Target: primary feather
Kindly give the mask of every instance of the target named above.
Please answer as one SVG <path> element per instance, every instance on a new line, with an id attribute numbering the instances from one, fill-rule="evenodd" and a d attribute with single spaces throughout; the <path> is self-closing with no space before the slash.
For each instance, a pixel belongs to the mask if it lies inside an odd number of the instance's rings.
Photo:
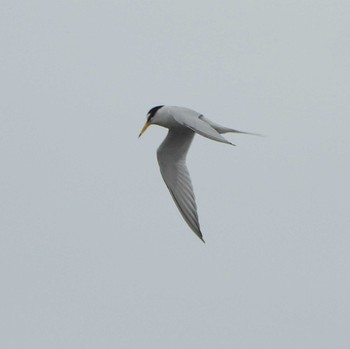
<path id="1" fill-rule="evenodd" d="M 186 164 L 186 156 L 194 136 L 194 131 L 184 129 L 182 130 L 169 130 L 168 135 L 157 150 L 157 157 L 161 174 L 172 196 L 175 203 L 184 219 L 196 235 L 204 242 L 202 235 L 198 218 L 196 202 L 190 177 Z"/>

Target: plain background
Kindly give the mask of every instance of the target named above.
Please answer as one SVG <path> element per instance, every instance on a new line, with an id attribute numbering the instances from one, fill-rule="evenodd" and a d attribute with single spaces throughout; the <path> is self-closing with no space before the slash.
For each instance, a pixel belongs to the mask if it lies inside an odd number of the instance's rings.
<path id="1" fill-rule="evenodd" d="M 2 1 L 0 16 L 1 53 L 0 58 L 0 167 L 0 266 L 1 270 L 0 307 L 0 347 L 5 348 L 85 348 L 299 348 L 350 348 L 350 217 L 349 211 L 350 45 L 350 1 L 297 0 L 293 1 L 252 0 L 202 1 Z M 178 105 L 189 107 L 226 126 L 265 134 L 265 138 L 241 135 L 226 136 L 238 147 L 230 147 L 197 136 L 187 157 L 196 196 L 205 245 L 187 227 L 177 210 L 160 176 L 155 152 L 167 131 L 153 126 L 138 140 L 138 134 L 151 107 L 161 104 Z"/>

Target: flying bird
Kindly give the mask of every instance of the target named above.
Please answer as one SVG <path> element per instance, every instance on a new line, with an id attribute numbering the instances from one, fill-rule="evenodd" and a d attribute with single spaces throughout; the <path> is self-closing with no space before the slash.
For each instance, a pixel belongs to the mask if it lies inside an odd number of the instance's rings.
<path id="1" fill-rule="evenodd" d="M 220 134 L 229 132 L 247 134 L 253 133 L 244 132 L 222 126 L 206 118 L 201 114 L 193 110 L 183 107 L 162 105 L 151 108 L 147 115 L 147 120 L 139 135 L 139 137 L 143 134 L 150 125 L 158 125 L 169 129 L 168 134 L 157 150 L 157 159 L 160 167 L 160 171 L 164 181 L 176 205 L 185 221 L 194 233 L 204 242 L 203 236 L 200 228 L 195 197 L 189 173 L 186 164 L 186 156 L 193 139 L 195 133 L 215 141 L 233 145 Z"/>

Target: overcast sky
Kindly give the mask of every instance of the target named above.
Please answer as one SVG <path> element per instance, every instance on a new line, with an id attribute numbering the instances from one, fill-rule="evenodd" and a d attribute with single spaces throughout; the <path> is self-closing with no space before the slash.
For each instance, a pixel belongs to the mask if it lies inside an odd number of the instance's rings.
<path id="1" fill-rule="evenodd" d="M 296 349 L 350 349 L 350 214 L 349 210 L 350 146 L 349 136 L 350 122 L 350 4 L 348 0 L 310 0 L 282 1 L 265 0 L 189 1 L 40 1 L 2 0 L 0 15 L 0 94 L 0 262 L 1 276 L 0 299 L 0 347 L 9 349 L 184 348 Z M 189 107 L 226 126 L 264 134 L 265 138 L 242 135 L 226 135 L 238 147 L 232 147 L 196 136 L 188 157 L 188 166 L 192 177 L 205 244 L 196 237 L 181 218 L 161 178 L 155 154 L 167 131 L 157 126 L 149 128 L 142 138 L 137 137 L 151 107 L 161 104 L 178 105 Z"/>

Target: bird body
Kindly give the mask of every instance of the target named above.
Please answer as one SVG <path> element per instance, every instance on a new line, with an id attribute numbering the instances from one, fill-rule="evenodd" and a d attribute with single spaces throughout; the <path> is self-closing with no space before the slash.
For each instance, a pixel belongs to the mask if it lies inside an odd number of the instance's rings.
<path id="1" fill-rule="evenodd" d="M 140 137 L 150 125 L 155 124 L 169 129 L 168 134 L 157 150 L 157 159 L 160 167 L 160 171 L 164 181 L 167 186 L 172 197 L 183 218 L 195 234 L 204 242 L 199 222 L 196 203 L 192 185 L 188 170 L 186 164 L 186 156 L 192 142 L 195 132 L 207 138 L 234 146 L 220 134 L 229 132 L 249 134 L 248 133 L 225 127 L 213 122 L 194 110 L 182 107 L 174 106 L 158 106 L 151 109 L 147 115 L 147 120 L 139 136 Z"/>
<path id="2" fill-rule="evenodd" d="M 158 109 L 153 118 L 153 123 L 170 129 L 191 129 L 192 131 L 210 139 L 220 142 L 231 144 L 231 143 L 221 136 L 219 131 L 226 129 L 228 129 L 212 122 L 208 119 L 203 119 L 203 115 L 197 112 L 187 108 L 174 106 L 163 106 L 162 108 Z"/>

